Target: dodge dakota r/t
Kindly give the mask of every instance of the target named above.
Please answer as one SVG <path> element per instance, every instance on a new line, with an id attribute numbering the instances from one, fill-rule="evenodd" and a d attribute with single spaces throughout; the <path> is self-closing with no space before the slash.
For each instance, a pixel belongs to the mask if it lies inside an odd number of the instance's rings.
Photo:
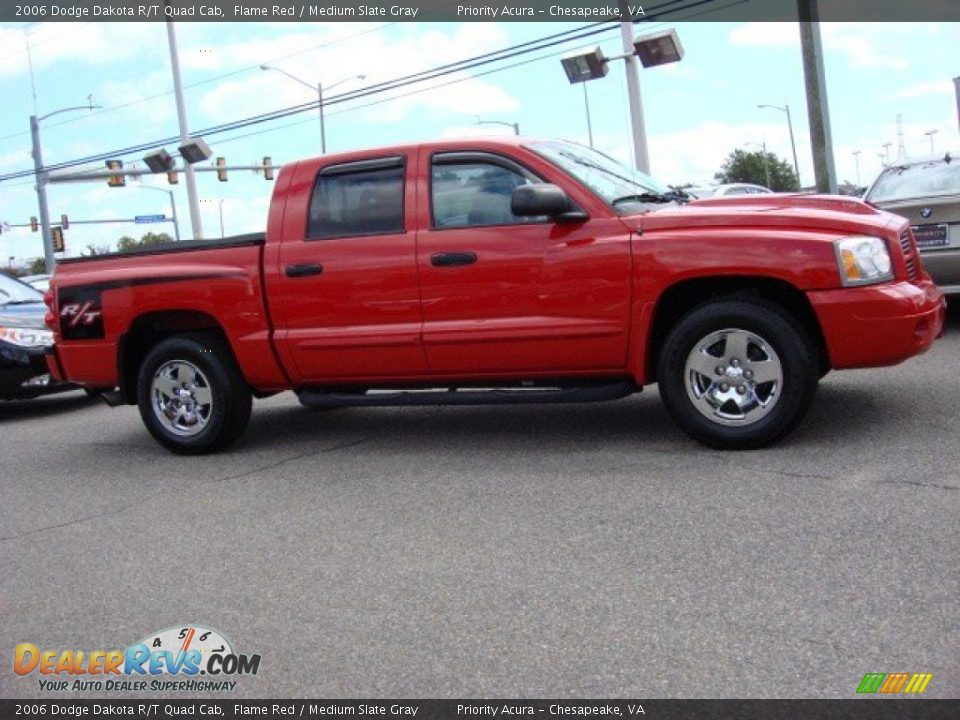
<path id="1" fill-rule="evenodd" d="M 943 330 L 944 297 L 924 272 L 907 220 L 848 197 L 771 194 L 723 197 L 693 201 L 589 148 L 565 141 L 515 138 L 439 141 L 334 154 L 287 164 L 277 177 L 264 234 L 184 243 L 60 261 L 46 297 L 54 339 L 46 358 L 53 377 L 101 390 L 107 402 L 137 404 L 149 433 L 170 450 L 187 454 L 213 451 L 237 439 L 248 423 L 253 398 L 291 389 L 305 406 L 581 402 L 621 398 L 655 382 L 672 419 L 689 435 L 714 448 L 758 448 L 784 437 L 805 416 L 820 378 L 830 370 L 892 365 L 927 350 Z"/>

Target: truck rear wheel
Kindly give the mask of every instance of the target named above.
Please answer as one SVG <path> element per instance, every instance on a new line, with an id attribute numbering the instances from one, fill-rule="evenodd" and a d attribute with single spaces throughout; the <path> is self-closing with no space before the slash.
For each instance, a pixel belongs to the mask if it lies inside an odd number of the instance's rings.
<path id="1" fill-rule="evenodd" d="M 667 336 L 658 364 L 658 380 L 661 397 L 675 422 L 689 435 L 708 446 L 720 449 L 746 449 L 766 446 L 788 434 L 804 417 L 815 393 L 819 374 L 816 348 L 799 325 L 778 307 L 754 302 L 731 300 L 702 305 L 681 318 Z"/>
<path id="2" fill-rule="evenodd" d="M 137 396 L 141 419 L 155 439 L 173 452 L 181 454 L 201 454 L 216 451 L 235 441 L 243 432 L 249 420 L 252 404 L 252 396 L 227 347 L 219 339 L 203 334 L 173 336 L 161 342 L 148 353 L 138 373 Z"/>

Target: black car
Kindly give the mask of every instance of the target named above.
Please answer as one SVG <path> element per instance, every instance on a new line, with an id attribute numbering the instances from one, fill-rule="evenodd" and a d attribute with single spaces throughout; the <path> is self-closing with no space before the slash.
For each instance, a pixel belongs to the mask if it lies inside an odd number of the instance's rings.
<path id="1" fill-rule="evenodd" d="M 0 400 L 31 398 L 43 394 L 75 389 L 74 385 L 54 381 L 49 374 L 44 355 L 44 346 L 52 344 L 53 338 L 51 331 L 44 326 L 44 317 L 47 311 L 42 295 L 39 291 L 0 272 Z"/>

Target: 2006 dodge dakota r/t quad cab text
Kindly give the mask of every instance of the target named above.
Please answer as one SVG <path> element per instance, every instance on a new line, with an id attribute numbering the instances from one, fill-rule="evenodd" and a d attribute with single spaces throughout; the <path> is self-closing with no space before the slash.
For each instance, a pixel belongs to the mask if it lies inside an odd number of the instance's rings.
<path id="1" fill-rule="evenodd" d="M 892 365 L 926 350 L 943 331 L 944 297 L 924 273 L 907 220 L 850 198 L 767 194 L 679 203 L 678 194 L 588 148 L 563 141 L 478 139 L 419 144 L 331 155 L 286 165 L 278 175 L 265 234 L 180 244 L 60 262 L 46 298 L 56 343 L 48 349 L 47 362 L 54 377 L 104 390 L 108 402 L 138 404 L 143 421 L 158 442 L 179 453 L 201 453 L 220 448 L 240 436 L 250 417 L 252 397 L 293 389 L 305 406 L 506 403 L 604 400 L 623 397 L 655 381 L 673 419 L 692 437 L 717 448 L 752 448 L 772 443 L 795 427 L 810 406 L 819 378 L 831 369 Z"/>

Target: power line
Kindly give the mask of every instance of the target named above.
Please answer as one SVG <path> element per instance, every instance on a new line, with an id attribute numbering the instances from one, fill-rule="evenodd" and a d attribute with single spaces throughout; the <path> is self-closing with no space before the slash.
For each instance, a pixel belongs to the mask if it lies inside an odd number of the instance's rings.
<path id="1" fill-rule="evenodd" d="M 573 30 L 565 31 L 437 67 L 334 96 L 324 100 L 323 106 L 333 105 L 385 92 L 451 74 L 502 61 L 577 40 L 581 40 L 613 29 L 608 22 L 598 22 Z M 211 136 L 317 109 L 320 103 L 315 101 L 261 114 L 200 130 L 193 132 L 197 135 Z M 47 166 L 46 171 L 69 168 L 88 163 L 126 156 L 178 141 L 177 137 L 172 137 Z M 33 174 L 34 170 L 25 170 L 0 175 L 0 182 Z M 685 6 L 682 11 L 716 2 L 716 0 L 698 0 Z M 684 0 L 670 0 L 664 5 L 673 5 Z M 738 0 L 732 4 L 739 4 L 745 0 Z"/>
<path id="2" fill-rule="evenodd" d="M 455 72 L 459 72 L 546 48 L 559 44 L 581 39 L 607 31 L 610 26 L 606 23 L 596 23 L 586 27 L 593 28 L 586 31 L 579 29 L 562 32 L 496 51 L 480 55 L 372 85 L 355 91 L 342 93 L 324 100 L 325 106 L 363 97 L 431 79 Z M 318 100 L 195 131 L 195 135 L 208 136 L 316 109 L 319 104 Z M 82 164 L 126 156 L 178 141 L 179 137 L 170 137 L 69 161 L 48 165 L 43 169 L 47 171 L 67 168 Z M 33 174 L 34 170 L 24 170 L 0 175 L 0 181 L 15 179 Z M 597 29 L 596 25 L 608 25 Z M 706 3 L 713 0 L 700 0 Z"/>

